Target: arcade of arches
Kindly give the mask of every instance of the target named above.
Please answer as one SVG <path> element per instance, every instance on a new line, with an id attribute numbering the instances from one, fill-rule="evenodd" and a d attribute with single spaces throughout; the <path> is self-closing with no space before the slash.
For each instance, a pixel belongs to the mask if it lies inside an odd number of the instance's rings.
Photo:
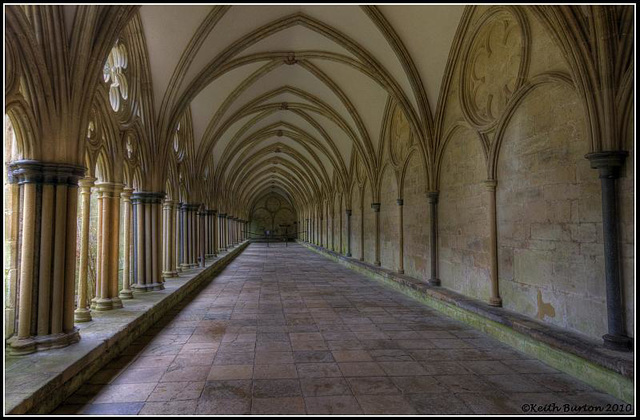
<path id="1" fill-rule="evenodd" d="M 417 285 L 428 294 L 445 294 L 452 306 L 472 306 L 495 316 L 512 316 L 543 332 L 532 339 L 544 341 L 545 331 L 574 338 L 579 356 L 630 382 L 634 375 L 620 367 L 633 357 L 634 307 L 634 10 L 632 6 L 307 6 L 145 5 L 21 6 L 5 6 L 5 339 L 8 358 L 20 359 L 66 351 L 82 344 L 82 325 L 125 309 L 138 296 L 166 293 L 167 284 L 247 245 L 293 240 L 343 264 Z"/>

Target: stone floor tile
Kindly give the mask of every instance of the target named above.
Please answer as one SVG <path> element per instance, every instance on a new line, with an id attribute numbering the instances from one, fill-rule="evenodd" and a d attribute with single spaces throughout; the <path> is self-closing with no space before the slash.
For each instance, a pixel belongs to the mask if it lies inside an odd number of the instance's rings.
<path id="1" fill-rule="evenodd" d="M 124 370 L 118 377 L 111 382 L 113 385 L 126 384 L 149 383 L 158 383 L 167 370 L 164 366 L 160 368 L 129 369 Z"/>
<path id="2" fill-rule="evenodd" d="M 335 361 L 331 351 L 295 351 L 293 353 L 294 363 L 328 363 Z"/>
<path id="3" fill-rule="evenodd" d="M 300 396 L 302 395 L 300 383 L 297 379 L 270 379 L 266 380 L 254 380 L 253 385 L 253 398 L 269 398 L 292 397 Z"/>
<path id="4" fill-rule="evenodd" d="M 434 377 L 428 376 L 392 376 L 390 378 L 398 389 L 404 394 L 440 393 L 449 392 L 447 388 L 438 382 Z"/>
<path id="5" fill-rule="evenodd" d="M 206 398 L 201 398 L 198 402 L 196 410 L 196 414 L 205 415 L 220 415 L 224 414 L 229 415 L 236 415 L 251 414 L 251 404 L 252 400 L 249 398 L 240 398 L 224 399 L 216 398 L 212 399 Z"/>
<path id="6" fill-rule="evenodd" d="M 268 352 L 258 351 L 255 355 L 255 365 L 278 364 L 290 364 L 294 362 L 293 356 L 292 352 Z"/>
<path id="7" fill-rule="evenodd" d="M 159 383 L 147 399 L 147 402 L 161 402 L 170 401 L 193 400 L 199 399 L 205 384 L 204 380 L 200 382 L 171 382 Z"/>
<path id="8" fill-rule="evenodd" d="M 508 398 L 504 393 L 495 391 L 488 393 L 464 393 L 456 394 L 456 396 L 466 404 L 475 414 L 503 414 L 523 414 L 521 408 L 514 402 Z"/>
<path id="9" fill-rule="evenodd" d="M 255 379 L 282 379 L 297 378 L 298 376 L 297 370 L 294 364 L 257 364 L 254 366 L 253 377 Z"/>
<path id="10" fill-rule="evenodd" d="M 226 380 L 234 380 L 251 379 L 253 376 L 253 372 L 254 366 L 251 364 L 247 365 L 213 365 L 210 370 L 207 377 L 207 381 Z"/>
<path id="11" fill-rule="evenodd" d="M 338 415 L 359 414 L 363 414 L 362 410 L 356 399 L 351 396 L 327 396 L 323 397 L 305 397 L 305 405 L 306 403 L 307 414 L 324 415 L 328 415 L 333 414 Z"/>
<path id="12" fill-rule="evenodd" d="M 416 362 L 378 362 L 378 365 L 384 370 L 387 375 L 392 376 L 411 376 L 426 375 L 427 373 L 420 363 Z"/>
<path id="13" fill-rule="evenodd" d="M 549 391 L 549 388 L 545 387 L 534 380 L 529 378 L 529 375 L 514 374 L 512 375 L 481 375 L 482 379 L 502 391 L 507 392 L 545 392 Z"/>
<path id="14" fill-rule="evenodd" d="M 416 414 L 416 410 L 401 396 L 375 395 L 358 395 L 356 397 L 365 414 L 381 415 L 388 414 L 393 414 L 397 415 L 406 414 Z"/>
<path id="15" fill-rule="evenodd" d="M 301 363 L 296 365 L 297 370 L 299 378 L 312 377 L 339 377 L 344 376 L 336 363 Z"/>
<path id="16" fill-rule="evenodd" d="M 219 380 L 217 381 L 207 381 L 204 388 L 200 399 L 210 400 L 215 399 L 250 399 L 252 394 L 252 380 Z"/>
<path id="17" fill-rule="evenodd" d="M 143 408 L 140 410 L 139 414 L 144 415 L 188 415 L 196 413 L 198 402 L 197 400 L 183 400 L 181 401 L 149 402 L 145 403 Z"/>
<path id="18" fill-rule="evenodd" d="M 207 380 L 209 370 L 208 366 L 174 366 L 169 368 L 159 381 L 162 382 L 174 382 L 197 381 L 203 381 Z"/>
<path id="19" fill-rule="evenodd" d="M 373 376 L 385 376 L 386 374 L 379 365 L 378 363 L 374 362 L 347 362 L 345 363 L 338 363 L 340 369 L 344 376 L 348 377 Z"/>
<path id="20" fill-rule="evenodd" d="M 304 399 L 301 397 L 282 397 L 278 398 L 254 398 L 252 402 L 252 407 L 251 414 L 260 414 L 264 415 L 271 414 L 277 415 L 298 414 L 305 414 L 306 412 Z"/>
<path id="21" fill-rule="evenodd" d="M 405 396 L 406 399 L 417 414 L 431 415 L 442 414 L 462 415 L 463 414 L 474 414 L 473 410 L 470 408 L 456 395 L 449 393 L 435 394 L 431 393 L 429 394 L 410 394 Z"/>
<path id="22" fill-rule="evenodd" d="M 305 378 L 300 380 L 300 383 L 303 395 L 306 397 L 331 396 L 335 396 L 352 395 L 352 392 L 344 378 L 333 378 L 330 377 L 326 378 Z"/>
<path id="23" fill-rule="evenodd" d="M 391 379 L 387 377 L 353 377 L 347 379 L 352 390 L 355 395 L 400 395 L 400 390 L 396 387 Z"/>
<path id="24" fill-rule="evenodd" d="M 124 403 L 120 402 L 118 403 L 106 403 L 92 404 L 85 406 L 79 414 L 88 415 L 133 415 L 138 414 L 145 404 L 141 403 Z"/>
<path id="25" fill-rule="evenodd" d="M 108 385 L 103 388 L 93 401 L 94 404 L 107 403 L 144 402 L 155 388 L 157 384 L 155 383 L 142 383 L 140 384 L 132 384 Z"/>

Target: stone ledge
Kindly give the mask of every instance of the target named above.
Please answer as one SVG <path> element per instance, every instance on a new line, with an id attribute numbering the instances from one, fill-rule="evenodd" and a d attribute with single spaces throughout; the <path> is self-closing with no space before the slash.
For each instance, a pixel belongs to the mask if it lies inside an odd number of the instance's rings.
<path id="1" fill-rule="evenodd" d="M 181 272 L 180 277 L 167 279 L 164 290 L 133 294 L 136 298 L 124 301 L 125 308 L 103 312 L 92 312 L 93 321 L 76 325 L 80 329 L 81 341 L 64 348 L 35 353 L 22 356 L 5 356 L 5 414 L 41 414 L 48 413 L 61 403 L 94 374 L 140 336 L 178 303 L 196 289 L 209 281 L 249 245 L 245 242 L 209 262 L 204 269 L 192 269 Z"/>
<path id="2" fill-rule="evenodd" d="M 632 403 L 634 398 L 634 353 L 622 353 L 607 349 L 598 341 L 538 321 L 509 310 L 495 307 L 444 288 L 431 286 L 414 278 L 363 262 L 303 241 L 297 241 L 302 245 L 359 272 L 393 287 L 456 319 L 466 323 L 525 353 L 532 355 L 546 363 L 620 399 Z"/>

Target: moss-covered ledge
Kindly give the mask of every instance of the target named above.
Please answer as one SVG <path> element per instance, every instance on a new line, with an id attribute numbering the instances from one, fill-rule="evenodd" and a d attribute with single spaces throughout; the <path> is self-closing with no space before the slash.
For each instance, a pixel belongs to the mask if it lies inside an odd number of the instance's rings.
<path id="1" fill-rule="evenodd" d="M 134 294 L 134 299 L 124 301 L 125 308 L 104 312 L 93 312 L 93 321 L 77 325 L 80 329 L 81 341 L 64 348 L 35 353 L 22 356 L 5 355 L 5 414 L 41 414 L 48 413 L 60 404 L 94 374 L 143 334 L 182 300 L 209 281 L 248 246 L 249 242 L 245 242 L 232 249 L 206 261 L 204 269 L 197 268 L 181 272 L 179 277 L 166 279 L 165 290 Z"/>
<path id="2" fill-rule="evenodd" d="M 483 302 L 440 287 L 434 287 L 414 278 L 363 262 L 303 241 L 297 241 L 302 245 L 349 268 L 382 282 L 402 292 L 455 319 L 463 322 L 509 345 L 585 382 L 594 387 L 632 404 L 634 397 L 634 364 L 633 353 L 621 353 L 604 348 L 600 342 L 538 321 L 506 309 L 493 307 Z"/>

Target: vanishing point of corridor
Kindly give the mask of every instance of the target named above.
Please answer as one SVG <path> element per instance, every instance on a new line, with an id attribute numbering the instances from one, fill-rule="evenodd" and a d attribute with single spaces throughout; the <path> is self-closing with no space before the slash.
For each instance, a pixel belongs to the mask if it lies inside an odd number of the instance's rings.
<path id="1" fill-rule="evenodd" d="M 170 314 L 92 378 L 53 413 L 60 414 L 423 414 L 523 413 L 544 407 L 558 408 L 615 404 L 619 401 L 465 326 L 384 285 L 352 271 L 296 244 L 253 244 L 198 293 L 184 301 Z"/>

